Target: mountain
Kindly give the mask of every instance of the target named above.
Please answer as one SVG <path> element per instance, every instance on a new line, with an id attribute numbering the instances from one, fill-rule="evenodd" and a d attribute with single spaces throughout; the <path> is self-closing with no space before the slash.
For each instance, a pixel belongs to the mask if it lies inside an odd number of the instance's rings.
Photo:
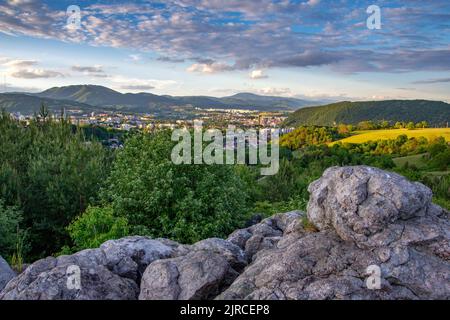
<path id="1" fill-rule="evenodd" d="M 107 107 L 134 112 L 151 112 L 158 111 L 158 109 L 176 106 L 190 106 L 204 108 L 229 109 L 234 108 L 269 111 L 291 111 L 307 105 L 312 105 L 313 102 L 299 99 L 268 96 L 262 96 L 249 93 L 242 93 L 232 96 L 219 98 L 206 96 L 173 96 L 165 95 L 161 96 L 148 93 L 129 93 L 123 94 L 106 87 L 94 85 L 71 85 L 73 86 L 55 87 L 36 94 L 36 96 L 55 99 L 71 100 L 99 107 Z"/>
<path id="2" fill-rule="evenodd" d="M 30 94 L 18 93 L 4 93 L 0 95 L 0 109 L 4 109 L 8 112 L 19 112 L 23 114 L 32 114 L 39 111 L 41 104 L 44 103 L 51 111 L 55 113 L 60 112 L 61 108 L 70 109 L 75 109 L 80 110 L 84 112 L 88 112 L 95 111 L 96 108 L 92 106 L 87 104 L 69 100 L 57 99 L 38 97 Z"/>
<path id="3" fill-rule="evenodd" d="M 370 120 L 374 121 L 385 120 L 394 122 L 398 121 L 411 122 L 427 121 L 430 125 L 445 126 L 450 119 L 450 104 L 438 101 L 418 100 L 387 100 L 385 101 L 344 102 L 334 103 L 316 107 L 309 107 L 298 110 L 290 115 L 283 125 L 288 126 L 313 125 L 326 126 L 330 126 L 341 123 L 350 124 L 356 124 L 361 121 Z"/>
<path id="4" fill-rule="evenodd" d="M 148 93 L 135 93 L 137 94 L 128 93 L 124 94 L 103 86 L 91 85 L 72 85 L 74 86 L 56 87 L 49 89 L 37 94 L 37 96 L 46 98 L 70 100 L 88 104 L 97 107 L 106 107 L 133 112 L 151 112 L 153 108 L 156 108 L 176 104 L 176 101 L 166 96 L 160 96 Z"/>

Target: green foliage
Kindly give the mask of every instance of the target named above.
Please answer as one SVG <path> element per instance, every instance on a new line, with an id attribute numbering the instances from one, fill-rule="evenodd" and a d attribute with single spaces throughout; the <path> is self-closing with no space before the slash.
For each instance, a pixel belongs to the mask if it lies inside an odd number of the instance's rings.
<path id="1" fill-rule="evenodd" d="M 116 217 L 113 213 L 112 208 L 108 207 L 101 208 L 99 207 L 88 207 L 86 211 L 75 219 L 67 228 L 68 231 L 74 245 L 71 250 L 73 252 L 89 248 L 94 248 L 98 247 L 107 240 L 120 238 L 129 235 L 129 228 L 127 219 L 123 217 Z M 67 247 L 64 251 L 67 253 Z"/>
<path id="2" fill-rule="evenodd" d="M 334 128 L 322 127 L 299 127 L 293 131 L 280 137 L 280 146 L 286 147 L 292 150 L 295 150 L 305 146 L 325 144 L 329 143 L 336 140 L 344 138 L 346 135 L 338 133 L 339 129 Z M 340 132 L 344 129 L 340 128 Z"/>
<path id="3" fill-rule="evenodd" d="M 398 122 L 412 122 L 416 123 L 424 121 L 433 126 L 445 126 L 450 116 L 450 104 L 436 101 L 416 100 L 388 100 L 384 101 L 346 102 L 335 103 L 323 106 L 315 107 L 302 108 L 291 114 L 283 125 L 296 127 L 302 125 L 333 126 L 340 123 L 351 124 L 355 125 L 362 121 L 366 121 L 369 119 L 373 122 L 388 121 L 393 123 Z"/>
<path id="4" fill-rule="evenodd" d="M 232 166 L 222 165 L 177 165 L 173 164 L 170 157 L 172 149 L 176 142 L 171 141 L 170 132 L 162 131 L 154 134 L 138 134 L 128 139 L 123 150 L 119 151 L 113 166 L 111 174 L 107 182 L 107 187 L 102 192 L 105 203 L 111 203 L 116 215 L 128 219 L 132 233 L 143 233 L 156 237 L 167 237 L 181 242 L 190 243 L 212 236 L 223 237 L 240 225 L 245 217 L 248 196 L 243 182 Z"/>
<path id="5" fill-rule="evenodd" d="M 26 232 L 21 228 L 21 224 L 23 219 L 22 212 L 15 207 L 11 206 L 5 206 L 4 200 L 0 199 L 0 256 L 6 257 L 10 257 L 17 253 L 18 254 L 22 254 L 24 249 L 22 243 L 23 238 L 26 236 Z"/>
<path id="6" fill-rule="evenodd" d="M 38 258 L 53 253 L 64 245 L 69 244 L 69 238 L 65 229 L 74 218 L 85 210 L 90 203 L 94 203 L 99 189 L 107 174 L 110 158 L 106 151 L 99 143 L 86 140 L 80 131 L 73 132 L 71 124 L 63 120 L 58 122 L 52 121 L 44 107 L 37 121 L 31 122 L 27 127 L 10 119 L 9 115 L 3 113 L 0 117 L 0 135 L 2 139 L 0 151 L 0 195 L 8 205 L 15 205 L 23 211 L 23 223 L 25 228 L 29 229 L 29 239 L 31 247 L 31 257 Z"/>

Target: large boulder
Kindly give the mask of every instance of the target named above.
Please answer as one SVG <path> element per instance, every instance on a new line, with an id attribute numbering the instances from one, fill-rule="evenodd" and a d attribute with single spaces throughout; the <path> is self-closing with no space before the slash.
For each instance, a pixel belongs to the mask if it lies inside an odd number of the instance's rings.
<path id="1" fill-rule="evenodd" d="M 450 226 L 448 212 L 431 203 L 431 190 L 418 183 L 413 183 L 398 175 L 369 167 L 359 166 L 328 169 L 321 178 L 310 185 L 309 190 L 311 194 L 307 214 L 309 220 L 318 229 L 304 227 L 302 223 L 296 223 L 284 231 L 281 239 L 274 248 L 258 252 L 253 261 L 228 289 L 219 295 L 216 299 L 450 299 Z"/>
<path id="2" fill-rule="evenodd" d="M 111 240 L 104 243 L 100 246 L 100 249 L 105 255 L 107 263 L 106 266 L 116 274 L 120 276 L 129 278 L 139 282 L 142 275 L 149 264 L 157 259 L 170 258 L 173 252 L 173 248 L 161 242 L 145 237 L 135 236 L 133 237 L 128 237 L 117 240 Z"/>
<path id="3" fill-rule="evenodd" d="M 171 257 L 172 248 L 158 241 L 145 237 L 129 237 L 118 240 L 106 241 L 100 248 L 84 250 L 72 255 L 66 255 L 55 258 L 51 257 L 37 261 L 28 267 L 25 271 L 10 282 L 0 294 L 0 300 L 18 300 L 22 299 L 35 300 L 128 300 L 137 299 L 139 292 L 139 284 L 141 275 L 147 266 L 154 260 Z M 74 267 L 79 273 L 79 287 L 68 284 L 74 276 Z"/>
<path id="4" fill-rule="evenodd" d="M 393 239 L 387 237 L 380 237 L 381 233 L 389 231 L 390 226 L 398 220 L 406 220 L 417 217 L 424 217 L 429 210 L 433 210 L 431 190 L 422 184 L 410 182 L 400 175 L 365 166 L 358 166 L 354 167 L 333 167 L 326 170 L 321 178 L 309 185 L 310 199 L 308 206 L 308 216 L 311 222 L 321 230 L 332 229 L 344 240 L 353 240 L 359 246 L 380 246 Z"/>
<path id="5" fill-rule="evenodd" d="M 7 262 L 0 256 L 0 292 L 1 292 L 8 282 L 16 276 L 15 272 L 11 269 Z"/>
<path id="6" fill-rule="evenodd" d="M 247 265 L 245 255 L 242 249 L 230 242 L 216 238 L 212 238 L 198 242 L 190 247 L 190 251 L 186 254 L 175 258 L 155 261 L 148 266 L 142 278 L 139 299 L 144 300 L 198 300 L 211 299 L 215 297 L 232 283 L 232 282 Z"/>
<path id="7" fill-rule="evenodd" d="M 206 250 L 194 251 L 184 256 L 176 258 L 155 261 L 147 268 L 143 276 L 141 284 L 140 300 L 198 300 L 211 299 L 218 295 L 225 288 L 231 284 L 238 274 L 231 266 L 226 257 L 212 251 Z"/>

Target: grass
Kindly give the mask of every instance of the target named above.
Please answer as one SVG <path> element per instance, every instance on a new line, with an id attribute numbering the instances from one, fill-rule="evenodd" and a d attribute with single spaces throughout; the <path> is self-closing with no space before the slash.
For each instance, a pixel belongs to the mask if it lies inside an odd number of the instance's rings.
<path id="1" fill-rule="evenodd" d="M 332 143 L 330 144 L 332 145 L 338 142 L 347 143 L 356 143 L 354 144 L 362 143 L 370 141 L 383 140 L 389 140 L 397 138 L 400 135 L 404 134 L 408 136 L 408 138 L 416 137 L 424 137 L 428 139 L 435 138 L 441 136 L 450 142 L 450 128 L 426 128 L 424 129 L 416 129 L 412 130 L 404 129 L 390 129 L 376 130 L 356 131 L 354 135 Z"/>
<path id="2" fill-rule="evenodd" d="M 407 156 L 396 158 L 393 159 L 393 161 L 397 167 L 402 167 L 407 163 L 410 165 L 414 165 L 416 168 L 421 169 L 426 167 L 426 155 L 428 154 L 424 153 L 426 154 L 420 154 Z"/>

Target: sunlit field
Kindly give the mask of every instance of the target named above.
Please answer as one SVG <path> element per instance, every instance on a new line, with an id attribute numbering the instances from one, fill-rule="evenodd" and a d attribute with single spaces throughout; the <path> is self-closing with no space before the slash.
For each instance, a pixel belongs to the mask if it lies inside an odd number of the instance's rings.
<path id="1" fill-rule="evenodd" d="M 450 141 L 450 128 L 427 128 L 423 129 L 416 129 L 412 130 L 404 129 L 396 129 L 376 130 L 358 131 L 353 135 L 344 139 L 331 143 L 334 144 L 338 142 L 347 143 L 362 143 L 370 141 L 383 140 L 387 140 L 394 139 L 400 135 L 404 134 L 408 136 L 408 138 L 416 137 L 424 137 L 430 139 L 442 136 L 447 140 L 445 141 Z"/>

